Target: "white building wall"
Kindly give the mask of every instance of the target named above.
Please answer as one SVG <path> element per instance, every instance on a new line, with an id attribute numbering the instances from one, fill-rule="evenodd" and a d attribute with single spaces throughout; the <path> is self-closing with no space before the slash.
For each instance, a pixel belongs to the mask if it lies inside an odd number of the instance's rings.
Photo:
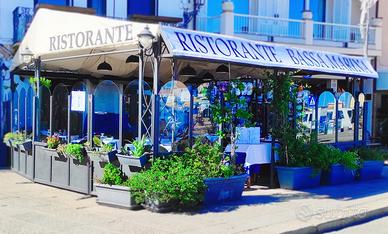
<path id="1" fill-rule="evenodd" d="M 3 44 L 13 44 L 12 37 L 13 39 L 13 10 L 17 7 L 24 7 L 33 8 L 33 0 L 0 0 L 0 43 Z"/>

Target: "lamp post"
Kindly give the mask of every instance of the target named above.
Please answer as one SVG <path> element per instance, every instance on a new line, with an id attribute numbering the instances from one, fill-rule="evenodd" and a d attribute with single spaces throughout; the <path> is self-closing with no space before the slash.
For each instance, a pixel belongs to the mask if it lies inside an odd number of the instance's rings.
<path id="1" fill-rule="evenodd" d="M 143 84 L 144 76 L 145 56 L 149 56 L 154 55 L 156 58 L 156 50 L 153 48 L 155 36 L 153 35 L 148 26 L 147 26 L 137 35 L 138 37 L 140 50 L 139 55 L 139 66 L 138 89 L 138 139 L 142 139 L 142 129 L 143 121 L 142 119 L 143 115 L 142 111 L 143 107 L 143 88 L 144 90 Z M 154 60 L 154 82 L 153 86 L 152 105 L 152 120 L 151 127 L 152 125 L 151 137 L 152 139 L 153 151 L 156 152 L 156 145 L 157 143 L 155 134 L 157 134 L 155 130 L 155 124 L 157 124 L 157 118 L 158 114 L 156 110 L 156 95 L 158 94 L 157 79 L 157 72 L 155 72 L 157 69 L 157 60 Z"/>

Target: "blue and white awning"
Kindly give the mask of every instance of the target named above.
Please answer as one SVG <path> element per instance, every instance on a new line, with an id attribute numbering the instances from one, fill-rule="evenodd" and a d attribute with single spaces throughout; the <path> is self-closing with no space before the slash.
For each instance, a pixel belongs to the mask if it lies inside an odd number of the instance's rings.
<path id="1" fill-rule="evenodd" d="M 225 35 L 207 33 L 203 32 L 187 30 L 165 26 L 161 26 L 161 33 L 171 53 L 174 57 L 185 58 L 194 58 L 204 60 L 210 60 L 224 62 L 229 62 L 244 65 L 244 64 L 285 69 L 291 69 L 330 74 L 357 77 L 374 78 L 378 78 L 378 75 L 371 65 L 368 58 L 364 57 L 352 56 L 327 52 L 291 47 L 270 43 L 249 40 Z"/>

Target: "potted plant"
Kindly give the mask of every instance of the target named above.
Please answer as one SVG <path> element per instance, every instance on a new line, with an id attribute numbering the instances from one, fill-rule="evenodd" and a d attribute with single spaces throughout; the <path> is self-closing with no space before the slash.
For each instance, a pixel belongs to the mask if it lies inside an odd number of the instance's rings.
<path id="1" fill-rule="evenodd" d="M 136 203 L 135 200 L 131 194 L 130 190 L 128 186 L 130 181 L 124 179 L 125 178 L 119 168 L 110 163 L 107 163 L 104 168 L 104 174 L 99 183 L 96 184 L 97 203 L 105 205 L 115 206 L 132 209 L 137 209 L 142 207 Z"/>
<path id="2" fill-rule="evenodd" d="M 141 169 L 139 168 L 144 168 L 144 167 L 148 161 L 149 154 L 146 151 L 145 146 L 146 140 L 144 134 L 140 140 L 135 140 L 132 142 L 133 148 L 128 150 L 128 148 L 124 147 L 121 150 L 117 155 L 118 160 L 122 167 L 123 172 L 128 176 L 129 176 L 130 172 L 130 168 L 134 168 L 134 171 Z"/>
<path id="3" fill-rule="evenodd" d="M 137 203 L 141 203 L 148 209 L 155 212 L 166 212 L 175 209 L 184 209 L 197 207 L 201 204 L 207 205 L 236 200 L 241 199 L 242 194 L 245 182 L 248 176 L 236 168 L 230 161 L 230 157 L 224 157 L 219 144 L 212 145 L 203 142 L 202 139 L 198 139 L 192 148 L 187 148 L 182 156 L 174 155 L 166 159 L 156 159 L 149 170 L 143 171 L 131 177 L 130 184 L 131 192 Z"/>
<path id="4" fill-rule="evenodd" d="M 356 172 L 359 167 L 359 158 L 356 152 L 348 151 L 343 152 L 336 148 L 330 146 L 326 146 L 326 149 L 321 152 L 329 161 L 329 167 L 324 169 L 322 175 L 322 183 L 331 185 L 347 183 L 354 181 L 355 179 Z"/>
<path id="5" fill-rule="evenodd" d="M 95 191 L 95 184 L 94 184 L 98 179 L 102 177 L 104 172 L 104 168 L 108 163 L 112 163 L 118 166 L 116 155 L 117 151 L 113 149 L 113 145 L 109 144 L 105 144 L 98 136 L 94 136 L 93 139 L 93 143 L 94 147 L 91 146 L 88 142 L 84 144 L 87 154 L 92 166 L 92 175 L 93 181 L 92 190 Z"/>
<path id="6" fill-rule="evenodd" d="M 4 133 L 3 142 L 6 146 L 11 147 L 11 140 L 15 139 L 15 133 L 11 132 L 9 132 L 5 134 Z"/>
<path id="7" fill-rule="evenodd" d="M 360 158 L 360 162 L 359 179 L 362 180 L 366 180 L 380 178 L 382 175 L 384 164 L 384 159 L 385 161 L 388 157 L 387 153 L 381 150 L 363 147 L 356 150 Z"/>

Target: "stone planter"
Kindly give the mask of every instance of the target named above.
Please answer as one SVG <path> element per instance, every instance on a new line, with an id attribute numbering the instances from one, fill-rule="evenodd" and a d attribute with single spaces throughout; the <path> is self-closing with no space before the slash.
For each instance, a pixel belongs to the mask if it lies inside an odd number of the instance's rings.
<path id="1" fill-rule="evenodd" d="M 319 186 L 321 178 L 321 170 L 315 170 L 310 167 L 277 167 L 277 170 L 279 182 L 281 188 L 294 190 L 315 187 Z"/>
<path id="2" fill-rule="evenodd" d="M 108 153 L 104 152 L 96 151 L 87 151 L 87 155 L 91 165 L 92 171 L 91 169 L 92 185 L 92 191 L 95 191 L 95 182 L 96 184 L 99 179 L 101 179 L 104 173 L 104 168 L 107 163 L 112 163 L 118 166 L 118 161 L 117 163 L 116 155 L 117 151 L 112 151 Z"/>
<path id="3" fill-rule="evenodd" d="M 20 150 L 24 152 L 27 152 L 27 154 L 31 155 L 32 149 L 32 142 L 33 141 L 29 140 L 23 143 L 18 145 Z"/>
<path id="4" fill-rule="evenodd" d="M 140 157 L 136 157 L 129 155 L 119 154 L 118 152 L 117 157 L 117 158 L 120 164 L 120 168 L 124 174 L 128 177 L 132 176 L 130 175 L 137 172 L 138 172 L 145 167 L 148 161 L 149 154 L 142 154 L 144 155 Z"/>
<path id="5" fill-rule="evenodd" d="M 242 175 L 234 176 L 227 178 L 208 178 L 203 181 L 207 187 L 205 191 L 204 202 L 205 205 L 211 205 L 219 203 L 239 200 L 241 199 L 243 190 L 244 190 L 245 183 L 248 177 L 247 173 Z"/>
<path id="6" fill-rule="evenodd" d="M 11 169 L 15 171 L 19 171 L 20 165 L 19 148 L 18 149 L 17 145 L 11 144 Z"/>
<path id="7" fill-rule="evenodd" d="M 322 174 L 322 182 L 323 184 L 334 185 L 339 184 L 350 183 L 354 181 L 355 179 L 356 171 L 345 168 L 343 165 L 339 164 L 333 164 L 335 165 L 331 165 L 328 171 L 323 171 Z"/>
<path id="8" fill-rule="evenodd" d="M 161 213 L 166 213 L 172 211 L 174 204 L 173 202 L 166 203 L 162 202 L 156 197 L 150 197 L 146 196 L 145 198 L 145 202 L 143 205 L 144 208 L 152 212 Z"/>
<path id="9" fill-rule="evenodd" d="M 83 193 L 88 194 L 90 193 L 91 175 L 91 170 L 90 165 L 88 160 L 84 160 L 84 162 L 80 162 L 74 159 L 58 153 L 55 149 L 49 149 L 43 146 L 35 146 L 35 181 L 45 184 L 74 191 Z"/>
<path id="10" fill-rule="evenodd" d="M 361 167 L 359 171 L 359 179 L 362 180 L 367 180 L 381 178 L 384 166 L 384 161 L 363 161 L 361 165 Z"/>
<path id="11" fill-rule="evenodd" d="M 134 199 L 131 197 L 130 192 L 128 187 L 115 185 L 109 186 L 111 185 L 101 184 L 96 184 L 97 203 L 105 205 L 113 206 L 122 208 L 133 209 L 140 209 L 141 207 L 142 206 L 136 204 Z"/>

